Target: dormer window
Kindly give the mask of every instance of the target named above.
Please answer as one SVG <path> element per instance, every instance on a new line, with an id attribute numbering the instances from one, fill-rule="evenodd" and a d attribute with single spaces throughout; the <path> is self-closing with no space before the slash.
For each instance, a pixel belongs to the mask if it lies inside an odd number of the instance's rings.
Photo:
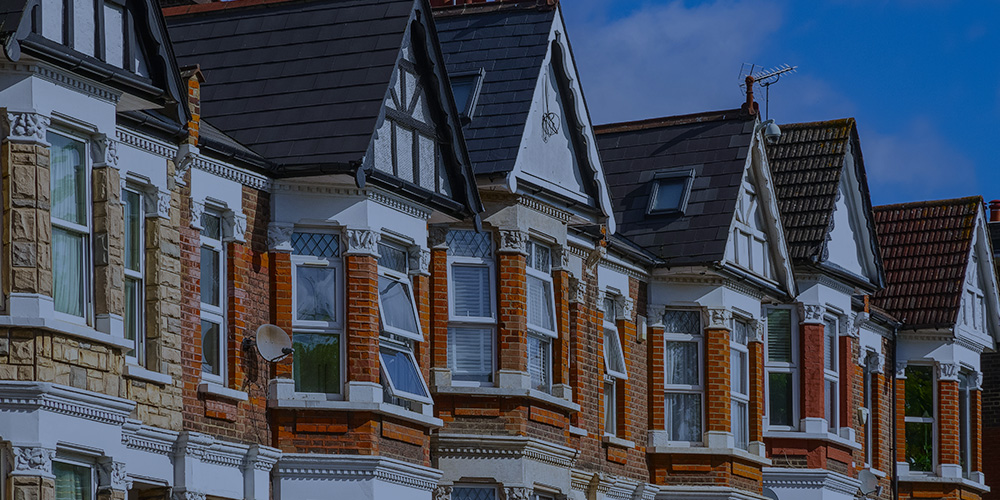
<path id="1" fill-rule="evenodd" d="M 469 123 L 473 117 L 479 94 L 484 78 L 484 73 L 481 69 L 480 71 L 471 73 L 460 73 L 451 77 L 452 90 L 456 105 L 464 124 Z"/>
<path id="2" fill-rule="evenodd" d="M 655 174 L 652 183 L 647 213 L 649 215 L 655 215 L 679 213 L 683 214 L 686 209 L 694 176 L 693 170 L 685 170 L 677 172 L 663 172 Z"/>

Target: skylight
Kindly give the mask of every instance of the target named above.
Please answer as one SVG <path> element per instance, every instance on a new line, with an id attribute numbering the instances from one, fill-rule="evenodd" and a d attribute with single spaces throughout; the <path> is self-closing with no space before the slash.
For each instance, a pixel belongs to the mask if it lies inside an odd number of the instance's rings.
<path id="1" fill-rule="evenodd" d="M 693 179 L 693 170 L 685 170 L 678 172 L 667 172 L 657 173 L 651 183 L 651 188 L 647 214 L 652 215 L 679 213 L 684 213 L 690 194 L 691 186 Z"/>
<path id="2" fill-rule="evenodd" d="M 472 73 L 453 75 L 451 79 L 453 93 L 458 111 L 465 124 L 472 120 L 483 78 L 483 72 L 479 71 Z"/>

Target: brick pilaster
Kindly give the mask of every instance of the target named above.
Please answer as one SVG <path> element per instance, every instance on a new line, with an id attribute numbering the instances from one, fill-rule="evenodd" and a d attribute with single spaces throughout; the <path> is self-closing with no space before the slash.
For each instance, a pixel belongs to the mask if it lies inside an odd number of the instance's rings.
<path id="1" fill-rule="evenodd" d="M 707 421 L 706 430 L 712 432 L 731 432 L 730 345 L 730 330 L 722 328 L 705 328 L 706 348 L 706 366 L 705 373 L 707 393 L 707 406 L 706 411 Z"/>
<path id="2" fill-rule="evenodd" d="M 905 391 L 906 387 L 905 368 L 905 363 L 903 367 L 897 366 L 896 381 L 895 385 L 896 389 L 896 406 L 895 410 L 896 426 L 896 434 L 895 438 L 896 442 L 896 461 L 902 463 L 906 461 L 905 416 Z"/>
<path id="3" fill-rule="evenodd" d="M 378 271 L 377 260 L 373 255 L 359 254 L 351 254 L 345 256 L 348 297 L 347 304 L 347 355 L 348 361 L 347 380 L 353 382 L 379 383 L 379 355 Z"/>
<path id="4" fill-rule="evenodd" d="M 635 338 L 636 324 L 630 319 L 620 319 L 617 324 L 619 339 L 626 365 L 626 370 L 629 377 L 627 380 L 618 380 L 616 388 L 617 398 L 616 402 L 618 414 L 616 436 L 628 440 L 633 440 L 633 424 L 637 417 L 633 412 L 638 401 L 632 401 L 639 396 L 635 391 L 637 372 L 638 367 L 633 366 L 629 361 L 633 358 L 631 339 Z"/>
<path id="5" fill-rule="evenodd" d="M 498 327 L 499 369 L 527 373 L 526 302 L 526 256 L 522 253 L 501 249 L 498 257 L 499 265 L 500 285 L 498 290 L 499 320 Z"/>
<path id="6" fill-rule="evenodd" d="M 938 443 L 939 457 L 939 464 L 960 464 L 959 452 L 960 448 L 959 407 L 959 384 L 957 380 L 938 380 L 938 428 L 939 438 Z"/>
<path id="7" fill-rule="evenodd" d="M 982 391 L 979 389 L 971 389 L 969 393 L 970 397 L 970 414 L 971 426 L 970 430 L 973 434 L 970 439 L 972 447 L 972 458 L 971 471 L 983 471 L 982 462 L 982 422 L 983 418 L 982 411 Z"/>
<path id="8" fill-rule="evenodd" d="M 838 360 L 838 368 L 840 375 L 839 385 L 840 389 L 839 420 L 840 427 L 858 428 L 857 421 L 853 416 L 857 414 L 857 409 L 856 392 L 856 381 L 863 380 L 862 367 L 854 360 L 857 360 L 858 339 L 848 336 L 841 336 L 839 342 L 840 356 Z M 863 437 L 863 426 L 859 431 L 859 435 Z"/>
<path id="9" fill-rule="evenodd" d="M 288 332 L 292 332 L 293 313 L 292 308 L 292 274 L 293 270 L 289 251 L 272 250 L 268 254 L 268 259 L 272 263 L 270 279 L 271 296 L 270 313 L 270 322 Z M 275 372 L 274 376 L 278 378 L 293 378 L 293 355 L 289 355 L 274 365 Z"/>
<path id="10" fill-rule="evenodd" d="M 411 280 L 418 317 L 425 340 L 424 342 L 416 342 L 414 345 L 414 354 L 425 381 L 431 380 L 430 375 L 432 347 L 426 340 L 429 338 L 432 324 L 431 317 L 431 306 L 432 300 L 430 286 L 430 277 L 426 274 L 411 274 Z"/>
<path id="11" fill-rule="evenodd" d="M 553 271 L 553 282 L 555 297 L 557 331 L 559 332 L 559 338 L 553 342 L 552 356 L 553 360 L 553 384 L 570 384 L 569 364 L 570 360 L 570 328 L 570 312 L 569 295 L 572 291 L 570 284 L 570 274 L 565 268 Z"/>
<path id="12" fill-rule="evenodd" d="M 824 340 L 824 325 L 820 323 L 802 323 L 800 327 L 801 335 L 800 349 L 801 387 L 800 393 L 801 399 L 802 418 L 825 418 Z"/>
<path id="13" fill-rule="evenodd" d="M 647 393 L 649 412 L 649 427 L 653 430 L 666 430 L 665 417 L 665 351 L 664 328 L 659 318 L 655 318 L 658 324 L 652 325 L 648 328 L 649 332 L 647 344 L 649 364 Z M 663 314 L 658 308 L 654 314 Z"/>
<path id="14" fill-rule="evenodd" d="M 886 386 L 886 376 L 882 373 L 873 373 L 871 381 L 872 385 L 869 389 L 871 397 L 871 401 L 870 414 L 869 418 L 872 423 L 871 427 L 872 467 L 878 469 L 883 469 L 886 465 L 881 452 L 889 450 L 889 444 L 883 437 L 889 429 L 886 429 L 890 421 L 883 408 L 888 406 L 887 402 L 883 401 L 883 393 L 882 388 Z"/>
<path id="15" fill-rule="evenodd" d="M 449 316 L 447 248 L 434 247 L 431 251 L 430 301 L 431 315 L 431 323 L 429 331 L 429 338 L 431 349 L 431 367 L 444 369 L 448 368 L 448 324 Z"/>
<path id="16" fill-rule="evenodd" d="M 575 401 L 581 401 L 583 385 L 586 381 L 584 371 L 587 366 L 588 352 L 581 336 L 587 316 L 587 309 L 585 301 L 586 293 L 586 281 L 573 279 L 570 289 L 572 300 L 568 305 L 570 326 L 568 348 L 570 358 L 568 379 L 573 391 Z M 583 420 L 580 412 L 576 412 L 571 415 L 571 425 L 583 427 Z"/>
<path id="17" fill-rule="evenodd" d="M 749 406 L 749 442 L 763 442 L 763 428 L 762 421 L 765 409 L 764 390 L 764 377 L 763 332 L 759 332 L 748 345 L 749 353 L 749 393 L 750 397 Z"/>

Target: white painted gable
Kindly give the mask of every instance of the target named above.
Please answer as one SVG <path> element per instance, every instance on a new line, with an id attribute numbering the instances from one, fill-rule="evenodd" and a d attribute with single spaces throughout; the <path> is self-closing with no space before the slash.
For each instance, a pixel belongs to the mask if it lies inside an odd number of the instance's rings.
<path id="1" fill-rule="evenodd" d="M 858 218 L 852 215 L 848 202 L 848 195 L 849 191 L 846 187 L 846 179 L 842 177 L 838 191 L 833 217 L 833 229 L 830 233 L 830 238 L 827 244 L 829 255 L 827 260 L 838 266 L 859 276 L 867 276 L 866 268 L 862 263 L 861 244 L 857 234 L 865 229 L 859 226 Z"/>
<path id="2" fill-rule="evenodd" d="M 145 77 L 149 76 L 148 66 L 141 45 L 142 38 L 136 33 L 137 25 L 124 1 L 110 0 L 99 2 L 87 1 L 66 3 L 62 0 L 42 0 L 42 11 L 40 31 L 42 36 L 58 43 L 68 45 L 78 52 L 100 59 L 115 67 L 122 68 Z M 64 10 L 67 5 L 73 6 L 72 27 L 68 30 L 64 27 L 66 16 Z M 97 16 L 95 9 L 100 9 L 101 16 Z M 149 8 L 158 8 L 154 5 Z"/>
<path id="3" fill-rule="evenodd" d="M 752 173 L 748 173 L 744 180 L 736 206 L 734 221 L 727 247 L 727 260 L 748 271 L 766 279 L 775 279 L 775 266 L 771 244 L 769 240 L 758 184 L 755 177 Z"/>

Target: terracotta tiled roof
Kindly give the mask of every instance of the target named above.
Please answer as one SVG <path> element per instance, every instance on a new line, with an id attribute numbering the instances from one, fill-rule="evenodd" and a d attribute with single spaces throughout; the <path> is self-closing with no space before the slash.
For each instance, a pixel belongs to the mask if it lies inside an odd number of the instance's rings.
<path id="1" fill-rule="evenodd" d="M 957 320 L 961 299 L 962 289 L 978 211 L 983 204 L 981 196 L 957 199 L 881 206 L 874 208 L 875 222 L 886 273 L 887 287 L 873 296 L 874 304 L 885 309 L 904 323 L 906 329 L 953 327 Z"/>

